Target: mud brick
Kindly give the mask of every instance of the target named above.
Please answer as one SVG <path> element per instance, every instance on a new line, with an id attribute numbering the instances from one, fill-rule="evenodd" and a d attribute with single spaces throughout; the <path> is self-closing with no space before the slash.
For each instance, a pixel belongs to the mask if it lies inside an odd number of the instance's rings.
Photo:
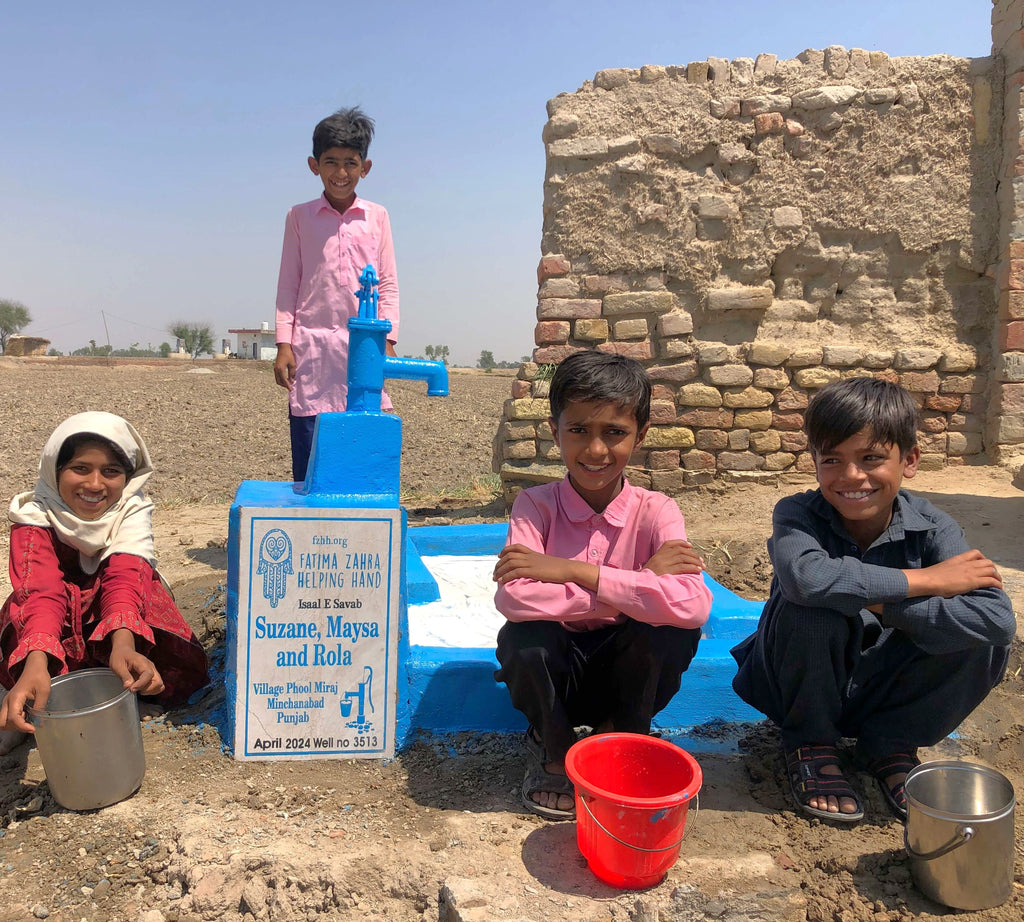
<path id="1" fill-rule="evenodd" d="M 682 466 L 687 470 L 716 470 L 716 458 L 715 454 L 705 451 L 699 450 L 694 450 L 685 453 L 682 457 Z"/>
<path id="2" fill-rule="evenodd" d="M 502 437 L 507 441 L 511 441 L 527 439 L 534 439 L 536 435 L 536 428 L 534 424 L 528 421 L 518 422 L 507 421 L 502 424 Z"/>
<path id="3" fill-rule="evenodd" d="M 798 454 L 795 465 L 796 470 L 802 473 L 815 473 L 816 469 L 813 457 L 809 451 Z"/>
<path id="4" fill-rule="evenodd" d="M 653 384 L 651 391 L 651 400 L 675 400 L 675 390 L 663 384 Z"/>
<path id="5" fill-rule="evenodd" d="M 921 421 L 921 431 L 932 434 L 945 432 L 947 428 L 947 421 L 945 415 L 925 415 Z"/>
<path id="6" fill-rule="evenodd" d="M 749 438 L 749 447 L 760 454 L 767 454 L 771 452 L 777 452 L 781 447 L 781 441 L 780 432 L 768 430 L 770 431 L 751 432 Z"/>
<path id="7" fill-rule="evenodd" d="M 790 412 L 775 412 L 773 415 L 773 428 L 780 430 L 802 430 L 804 418 L 802 413 Z"/>
<path id="8" fill-rule="evenodd" d="M 650 472 L 651 489 L 671 495 L 681 492 L 684 486 L 684 474 L 682 470 L 678 469 L 673 471 L 654 470 Z"/>
<path id="9" fill-rule="evenodd" d="M 734 425 L 740 428 L 744 428 L 755 431 L 762 431 L 767 430 L 772 426 L 773 416 L 771 409 L 753 409 L 751 410 L 739 410 L 735 412 L 734 419 Z"/>
<path id="10" fill-rule="evenodd" d="M 764 458 L 756 453 L 747 451 L 723 451 L 718 454 L 717 459 L 718 470 L 739 471 L 751 471 L 763 469 L 765 463 Z"/>
<path id="11" fill-rule="evenodd" d="M 755 134 L 760 135 L 780 133 L 784 130 L 785 124 L 785 118 L 781 113 L 775 112 L 770 112 L 754 116 L 754 120 Z"/>
<path id="12" fill-rule="evenodd" d="M 912 393 L 924 393 L 933 394 L 939 390 L 939 376 L 936 371 L 928 372 L 906 372 L 899 375 L 899 384 Z"/>
<path id="13" fill-rule="evenodd" d="M 608 354 L 616 354 L 643 361 L 653 358 L 650 340 L 645 340 L 640 342 L 603 342 L 596 347 L 596 351 Z"/>
<path id="14" fill-rule="evenodd" d="M 571 264 L 568 258 L 563 255 L 552 255 L 542 257 L 539 263 L 537 272 L 538 284 L 542 284 L 545 279 L 555 276 L 563 276 L 570 272 L 571 268 Z"/>
<path id="15" fill-rule="evenodd" d="M 776 406 L 779 411 L 784 411 L 802 410 L 806 409 L 809 403 L 809 396 L 806 392 L 787 387 L 776 396 Z"/>
<path id="16" fill-rule="evenodd" d="M 522 440 L 503 443 L 503 455 L 504 459 L 523 460 L 532 459 L 536 457 L 536 445 L 534 441 L 530 440 Z"/>
<path id="17" fill-rule="evenodd" d="M 733 429 L 728 434 L 728 448 L 732 450 L 746 450 L 749 446 L 750 434 L 749 430 L 741 429 Z"/>
<path id="18" fill-rule="evenodd" d="M 650 408 L 650 422 L 653 424 L 673 424 L 676 420 L 676 406 L 674 401 L 651 401 Z"/>
<path id="19" fill-rule="evenodd" d="M 952 413 L 960 409 L 962 399 L 960 395 L 953 394 L 949 395 L 936 394 L 928 397 L 925 402 L 925 407 L 930 410 L 946 413 Z"/>
<path id="20" fill-rule="evenodd" d="M 788 452 L 776 452 L 766 455 L 765 460 L 765 469 L 769 471 L 781 471 L 786 470 L 794 465 L 797 456 Z"/>
<path id="21" fill-rule="evenodd" d="M 650 429 L 645 439 L 645 445 L 650 449 L 670 448 L 677 449 L 688 449 L 693 447 L 695 443 L 693 432 L 688 428 L 678 425 L 673 426 L 657 426 Z"/>
<path id="22" fill-rule="evenodd" d="M 694 409 L 679 413 L 678 423 L 699 428 L 707 428 L 728 429 L 732 427 L 734 415 L 731 410 L 721 409 Z"/>
<path id="23" fill-rule="evenodd" d="M 1024 290 L 1004 291 L 1000 297 L 1000 318 L 1008 320 L 1024 320 Z"/>
<path id="24" fill-rule="evenodd" d="M 647 455 L 647 466 L 652 470 L 673 470 L 679 468 L 680 464 L 680 452 L 677 450 L 650 450 Z"/>
<path id="25" fill-rule="evenodd" d="M 780 433 L 780 446 L 783 450 L 794 453 L 802 451 L 806 449 L 808 445 L 808 440 L 806 434 L 802 431 L 784 431 Z"/>
<path id="26" fill-rule="evenodd" d="M 511 389 L 511 395 L 513 399 L 517 399 L 529 396 L 531 391 L 531 384 L 529 381 L 516 379 L 512 382 Z"/>
<path id="27" fill-rule="evenodd" d="M 740 390 L 726 390 L 723 394 L 723 405 L 729 408 L 738 409 L 764 408 L 770 406 L 776 401 L 773 392 L 752 387 L 747 387 Z"/>
<path id="28" fill-rule="evenodd" d="M 538 320 L 558 320 L 599 319 L 601 315 L 601 301 L 597 299 L 575 299 L 550 298 L 539 301 L 537 311 Z"/>
<path id="29" fill-rule="evenodd" d="M 691 383 L 680 388 L 676 399 L 680 406 L 697 407 L 709 407 L 713 408 L 722 406 L 723 401 L 722 394 L 717 388 L 698 383 Z"/>
<path id="30" fill-rule="evenodd" d="M 538 346 L 560 344 L 564 344 L 568 342 L 570 331 L 570 324 L 566 321 L 543 321 L 536 324 L 535 329 L 535 342 Z"/>
<path id="31" fill-rule="evenodd" d="M 980 393 L 984 388 L 984 380 L 976 375 L 949 375 L 943 380 L 938 388 L 938 392 L 944 395 L 959 394 L 963 395 Z"/>
<path id="32" fill-rule="evenodd" d="M 548 346 L 539 348 L 535 350 L 534 357 L 536 361 L 542 364 L 558 364 L 570 355 L 583 350 L 578 347 L 564 345 L 566 346 Z"/>
<path id="33" fill-rule="evenodd" d="M 700 429 L 695 434 L 695 444 L 697 448 L 707 451 L 716 451 L 724 449 L 728 446 L 728 433 L 722 429 Z"/>
<path id="34" fill-rule="evenodd" d="M 1020 351 L 1024 350 L 1024 320 L 1007 322 L 1001 326 L 999 338 L 1000 349 L 1004 351 Z"/>

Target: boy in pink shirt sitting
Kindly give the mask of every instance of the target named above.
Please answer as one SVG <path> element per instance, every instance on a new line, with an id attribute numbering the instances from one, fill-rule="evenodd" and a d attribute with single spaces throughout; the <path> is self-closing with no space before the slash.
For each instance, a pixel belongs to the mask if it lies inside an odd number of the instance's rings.
<path id="1" fill-rule="evenodd" d="M 373 264 L 379 281 L 378 318 L 391 320 L 386 352 L 394 356 L 399 326 L 399 297 L 393 244 L 388 214 L 384 207 L 355 196 L 358 182 L 368 174 L 373 163 L 367 156 L 375 125 L 358 107 L 338 111 L 316 125 L 313 136 L 313 155 L 307 159 L 310 171 L 320 179 L 325 191 L 319 199 L 292 207 L 286 220 L 276 306 L 276 330 L 277 354 L 274 366 L 276 383 L 289 389 L 289 417 L 294 481 L 305 479 L 317 414 L 345 411 L 347 401 L 348 319 L 358 314 L 359 275 L 367 264 Z M 391 409 L 390 399 L 382 394 L 382 409 Z"/>
<path id="2" fill-rule="evenodd" d="M 514 705 L 531 723 L 525 739 L 530 761 L 522 789 L 523 805 L 544 817 L 569 819 L 574 816 L 573 786 L 565 774 L 564 759 L 580 725 L 599 731 L 649 733 L 652 717 L 666 706 L 680 686 L 680 677 L 693 659 L 712 598 L 702 578 L 702 560 L 687 540 L 683 518 L 674 500 L 662 494 L 631 486 L 622 473 L 648 430 L 651 384 L 643 367 L 631 358 L 588 351 L 571 355 L 557 369 L 550 386 L 551 426 L 568 473 L 564 480 L 523 490 L 513 504 L 507 541 L 495 568 L 495 605 L 508 621 L 498 633 L 496 679 L 507 685 Z"/>

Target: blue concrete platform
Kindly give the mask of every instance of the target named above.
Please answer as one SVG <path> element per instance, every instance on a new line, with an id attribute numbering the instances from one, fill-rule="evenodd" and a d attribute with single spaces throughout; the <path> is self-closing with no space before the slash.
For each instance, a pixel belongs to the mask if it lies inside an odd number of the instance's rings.
<path id="1" fill-rule="evenodd" d="M 498 667 L 493 648 L 473 648 L 410 646 L 408 620 L 416 617 L 416 606 L 440 599 L 440 590 L 424 559 L 442 555 L 497 555 L 503 546 L 508 526 L 499 524 L 411 527 L 407 529 L 405 563 L 407 610 L 402 612 L 402 638 L 399 649 L 399 695 L 397 721 L 397 747 L 409 745 L 420 731 L 443 734 L 461 731 L 515 732 L 525 729 L 525 718 L 511 706 L 506 688 L 494 681 L 493 674 Z M 736 667 L 728 649 L 755 630 L 763 603 L 744 600 L 706 575 L 705 580 L 713 595 L 712 611 L 695 659 L 683 677 L 682 688 L 667 708 L 656 717 L 655 727 L 673 736 L 711 721 L 757 721 L 764 717 L 741 701 L 730 688 Z"/>

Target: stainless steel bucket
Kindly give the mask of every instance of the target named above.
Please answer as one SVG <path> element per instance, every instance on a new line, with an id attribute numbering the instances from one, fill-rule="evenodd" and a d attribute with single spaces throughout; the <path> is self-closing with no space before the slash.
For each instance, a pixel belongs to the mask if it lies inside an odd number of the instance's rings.
<path id="1" fill-rule="evenodd" d="M 121 680 L 111 669 L 97 668 L 69 673 L 52 679 L 51 694 L 44 710 L 28 707 L 27 712 L 35 727 L 35 738 L 51 792 L 59 805 L 72 810 L 90 810 L 110 805 L 128 797 L 139 788 L 145 773 L 145 760 L 136 695 L 124 688 Z"/>
<path id="2" fill-rule="evenodd" d="M 998 906 L 1011 896 L 1014 876 L 1014 788 L 1007 778 L 995 770 L 969 762 L 947 760 L 927 762 L 915 767 L 906 777 L 908 819 L 904 832 L 906 850 L 911 857 L 913 878 L 920 890 L 935 901 L 956 909 L 977 910 Z"/>

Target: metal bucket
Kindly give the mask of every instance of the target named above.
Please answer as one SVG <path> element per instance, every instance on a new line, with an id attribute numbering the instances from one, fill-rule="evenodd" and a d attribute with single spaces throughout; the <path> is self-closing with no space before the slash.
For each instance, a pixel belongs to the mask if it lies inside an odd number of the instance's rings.
<path id="1" fill-rule="evenodd" d="M 28 707 L 27 712 L 35 727 L 35 739 L 51 792 L 60 805 L 71 810 L 90 810 L 110 805 L 128 797 L 139 788 L 145 773 L 145 759 L 136 697 L 109 668 L 96 668 L 72 672 L 52 679 L 50 696 L 44 710 Z"/>
<path id="2" fill-rule="evenodd" d="M 999 906 L 1011 896 L 1014 876 L 1014 788 L 1007 778 L 995 770 L 973 763 L 949 760 L 927 762 L 915 767 L 907 776 L 905 783 L 908 817 L 904 833 L 906 850 L 911 857 L 913 878 L 919 889 L 933 900 L 955 909 L 976 910 Z"/>

